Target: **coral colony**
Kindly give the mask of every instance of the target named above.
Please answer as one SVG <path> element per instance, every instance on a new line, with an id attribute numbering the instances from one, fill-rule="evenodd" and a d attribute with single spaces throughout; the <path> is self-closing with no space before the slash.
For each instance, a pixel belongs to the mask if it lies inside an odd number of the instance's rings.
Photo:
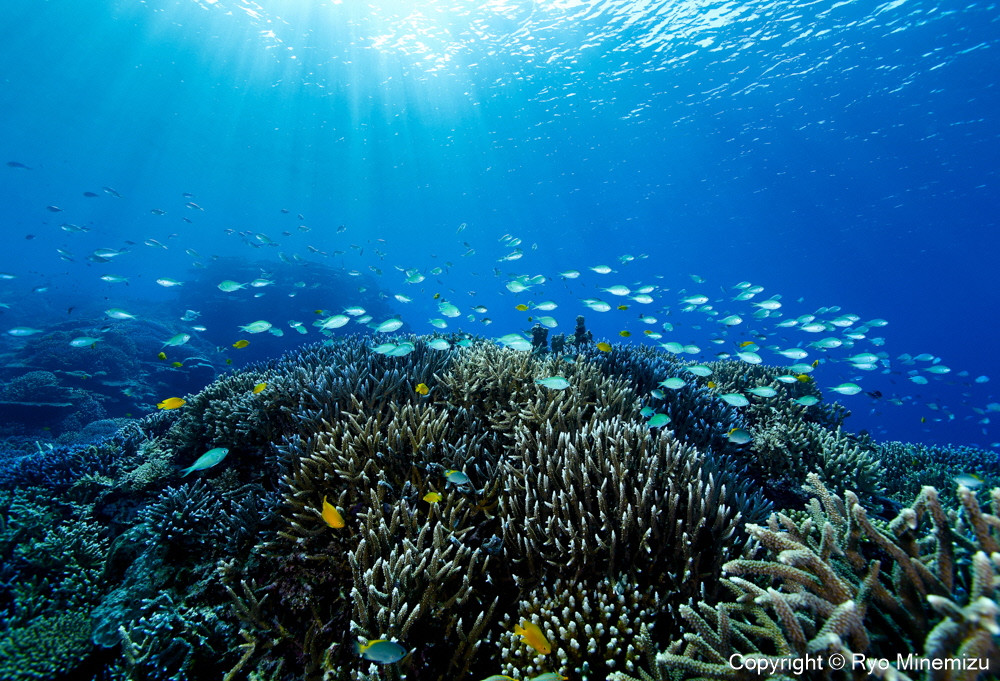
<path id="1" fill-rule="evenodd" d="M 899 443 L 880 445 L 840 430 L 847 411 L 824 401 L 808 376 L 788 382 L 786 369 L 729 361 L 695 364 L 655 349 L 595 344 L 580 317 L 574 335 L 552 337 L 539 326 L 522 352 L 468 335 L 398 336 L 375 346 L 361 335 L 338 338 L 220 377 L 199 392 L 163 399 L 161 410 L 87 446 L 59 446 L 12 460 L 0 475 L 0 548 L 2 555 L 0 678 L 177 680 L 562 679 L 637 680 L 762 678 L 731 660 L 751 655 L 766 670 L 816 655 L 995 660 L 1000 562 L 1000 488 L 996 458 L 971 448 L 936 449 Z M 894 679 L 976 678 L 978 672 L 898 671 Z M 810 670 L 810 678 L 866 678 L 861 670 Z M 20 380 L 53 383 L 41 372 Z"/>

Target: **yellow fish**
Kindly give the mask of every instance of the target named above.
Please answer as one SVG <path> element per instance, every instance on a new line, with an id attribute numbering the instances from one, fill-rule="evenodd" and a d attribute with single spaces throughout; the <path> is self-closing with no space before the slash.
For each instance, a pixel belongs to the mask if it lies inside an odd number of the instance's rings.
<path id="1" fill-rule="evenodd" d="M 423 501 L 433 504 L 439 502 L 443 498 L 441 494 L 436 492 L 431 492 L 422 497 Z"/>
<path id="2" fill-rule="evenodd" d="M 343 517 L 335 507 L 327 501 L 327 497 L 323 496 L 322 517 L 329 527 L 334 528 L 341 528 L 345 527 L 345 521 Z"/>
<path id="3" fill-rule="evenodd" d="M 647 329 L 643 331 L 644 334 L 649 335 L 653 334 L 654 332 L 651 330 Z"/>
<path id="4" fill-rule="evenodd" d="M 232 360 L 231 358 L 227 358 L 225 362 L 228 365 L 232 365 Z"/>
<path id="5" fill-rule="evenodd" d="M 269 385 L 265 382 L 260 382 L 254 386 L 253 391 L 254 394 L 257 394 L 261 392 Z"/>
<path id="6" fill-rule="evenodd" d="M 707 383 L 707 387 L 712 388 L 716 388 L 717 386 L 717 384 L 713 381 L 709 380 Z"/>
<path id="7" fill-rule="evenodd" d="M 752 341 L 744 341 L 739 344 L 740 349 L 750 345 L 756 344 Z"/>
<path id="8" fill-rule="evenodd" d="M 814 368 L 818 367 L 820 363 L 820 361 L 821 360 L 817 359 L 813 361 L 812 366 Z"/>
<path id="9" fill-rule="evenodd" d="M 176 361 L 171 363 L 171 366 L 177 368 L 183 367 L 183 363 L 181 362 Z"/>
<path id="10" fill-rule="evenodd" d="M 622 337 L 629 337 L 631 336 L 631 332 L 627 330 L 623 330 L 618 333 Z"/>
<path id="11" fill-rule="evenodd" d="M 162 351 L 158 353 L 157 358 L 161 360 L 165 360 L 167 359 L 167 355 L 163 352 Z"/>
<path id="12" fill-rule="evenodd" d="M 247 347 L 250 344 L 248 340 L 241 339 L 231 345 L 235 348 L 240 349 Z"/>
<path id="13" fill-rule="evenodd" d="M 429 393 L 429 389 L 427 385 L 423 383 L 419 383 L 415 388 L 415 392 L 420 395 L 426 395 Z"/>
<path id="14" fill-rule="evenodd" d="M 796 379 L 800 382 L 804 382 L 802 383 L 808 382 L 812 379 L 811 378 L 808 374 L 803 374 L 796 375 Z"/>
<path id="15" fill-rule="evenodd" d="M 519 304 L 515 306 L 515 309 L 519 311 L 525 311 L 529 310 L 529 306 L 525 304 Z"/>
<path id="16" fill-rule="evenodd" d="M 157 404 L 158 409 L 169 410 L 178 408 L 186 404 L 186 400 L 176 397 L 170 397 Z"/>
<path id="17" fill-rule="evenodd" d="M 523 620 L 521 624 L 514 627 L 514 633 L 522 636 L 522 641 L 543 655 L 551 653 L 551 646 L 541 630 L 536 624 L 527 620 Z"/>
<path id="18" fill-rule="evenodd" d="M 630 306 L 622 304 L 624 305 L 620 305 L 616 308 L 619 310 L 628 310 Z"/>
<path id="19" fill-rule="evenodd" d="M 609 352 L 612 350 L 612 346 L 608 343 L 604 342 L 599 342 L 596 346 L 599 351 L 605 352 Z"/>

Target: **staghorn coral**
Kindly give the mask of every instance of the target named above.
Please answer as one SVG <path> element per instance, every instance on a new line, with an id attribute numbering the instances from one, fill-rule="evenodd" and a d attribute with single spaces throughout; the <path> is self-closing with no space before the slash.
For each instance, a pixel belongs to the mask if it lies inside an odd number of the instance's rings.
<path id="1" fill-rule="evenodd" d="M 92 448 L 60 448 L 22 458 L 18 475 L 33 476 L 29 515 L 14 514 L 18 480 L 11 476 L 0 493 L 0 574 L 3 623 L 10 632 L 68 602 L 70 612 L 91 611 L 98 656 L 117 659 L 104 667 L 105 678 L 344 681 L 411 678 L 468 681 L 503 672 L 519 679 L 557 671 L 576 679 L 647 676 L 714 674 L 720 645 L 742 652 L 831 648 L 842 645 L 879 654 L 914 641 L 943 653 L 989 647 L 993 597 L 995 510 L 978 510 L 971 492 L 960 502 L 961 514 L 950 516 L 929 493 L 888 525 L 866 518 L 863 495 L 839 495 L 843 486 L 882 478 L 878 466 L 851 470 L 873 457 L 871 444 L 842 430 L 843 411 L 835 407 L 801 408 L 778 398 L 753 398 L 749 408 L 732 408 L 682 361 L 655 350 L 624 347 L 601 353 L 588 342 L 563 345 L 576 355 L 518 353 L 476 340 L 441 352 L 410 335 L 413 351 L 397 358 L 375 353 L 365 337 L 339 338 L 218 379 L 176 411 L 152 414 Z M 734 391 L 774 383 L 778 369 L 727 362 L 714 365 L 719 383 Z M 380 666 L 357 657 L 355 642 L 377 638 L 395 639 L 410 652 L 398 663 Z M 540 625 L 553 645 L 552 655 L 536 656 L 511 630 L 525 618 Z M 221 465 L 177 479 L 178 469 L 212 446 L 232 448 Z M 786 487 L 806 479 L 823 502 L 800 513 Z M 669 427 L 650 429 L 639 412 L 646 405 L 672 417 Z M 46 573 L 46 581 L 14 580 L 28 557 Z M 725 436 L 737 424 L 755 434 L 751 446 L 734 446 Z M 51 558 L 80 551 L 72 580 Z M 683 375 L 689 385 L 653 396 L 661 379 Z M 339 509 L 345 527 L 330 527 L 323 516 L 324 499 Z M 769 509 L 761 488 L 782 506 L 770 526 L 759 525 Z M 73 548 L 69 522 L 90 541 L 91 552 Z M 558 391 L 536 381 L 563 376 L 570 386 Z M 58 585 L 84 600 L 52 599 Z M 789 389 L 813 394 L 805 382 Z"/>
<path id="2" fill-rule="evenodd" d="M 961 476 L 965 484 L 971 487 L 975 484 L 984 489 L 1000 486 L 1000 457 L 994 452 L 972 447 L 952 445 L 942 446 L 929 446 L 916 443 L 889 442 L 877 444 L 878 457 L 886 469 L 897 473 L 887 479 L 888 495 L 902 503 L 917 495 L 922 487 L 928 485 L 941 489 L 951 489 L 957 487 L 956 478 Z M 947 507 L 955 506 L 955 499 L 950 495 L 944 495 L 941 500 Z M 969 476 L 977 476 L 979 481 L 969 480 Z"/>
<path id="3" fill-rule="evenodd" d="M 773 515 L 766 526 L 749 526 L 748 530 L 768 553 L 764 559 L 737 559 L 726 564 L 724 581 L 737 597 L 736 602 L 682 608 L 690 632 L 655 657 L 655 669 L 643 678 L 693 678 L 738 679 L 754 677 L 757 673 L 731 664 L 732 656 L 759 656 L 786 670 L 806 655 L 857 654 L 890 659 L 915 655 L 927 658 L 977 658 L 998 669 L 1000 653 L 994 638 L 1000 631 L 995 589 L 1000 582 L 1000 488 L 992 491 L 992 513 L 984 513 L 974 495 L 964 487 L 957 492 L 964 513 L 948 517 L 933 487 L 924 487 L 917 499 L 882 528 L 874 524 L 853 492 L 842 498 L 828 491 L 815 473 L 807 477 L 813 493 L 808 515 L 799 524 L 780 512 Z M 816 670 L 813 678 L 867 678 L 864 667 Z M 921 679 L 958 678 L 929 670 Z M 909 678 L 901 671 L 892 670 L 890 678 Z M 961 678 L 976 678 L 978 670 Z"/>

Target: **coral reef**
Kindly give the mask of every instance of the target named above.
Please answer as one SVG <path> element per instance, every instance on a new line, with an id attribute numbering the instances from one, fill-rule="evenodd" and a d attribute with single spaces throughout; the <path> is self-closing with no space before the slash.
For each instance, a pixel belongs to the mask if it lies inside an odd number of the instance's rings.
<path id="1" fill-rule="evenodd" d="M 960 483 L 972 488 L 981 488 L 989 489 L 1000 486 L 1000 457 L 994 452 L 966 446 L 931 446 L 915 443 L 889 442 L 877 444 L 878 458 L 887 470 L 892 470 L 895 474 L 887 479 L 887 494 L 903 504 L 918 494 L 923 486 L 929 485 L 941 489 L 955 489 Z M 955 506 L 955 497 L 946 493 L 940 500 L 948 507 Z"/>
<path id="2" fill-rule="evenodd" d="M 726 563 L 724 582 L 738 598 L 733 603 L 702 604 L 682 609 L 690 631 L 655 657 L 655 667 L 642 678 L 673 679 L 683 670 L 685 678 L 742 679 L 758 675 L 751 667 L 733 663 L 733 659 L 750 659 L 791 676 L 796 663 L 809 656 L 860 655 L 872 659 L 976 659 L 975 672 L 945 677 L 930 670 L 920 678 L 978 678 L 981 665 L 1000 670 L 1000 651 L 994 639 L 1000 631 L 995 588 L 1000 582 L 1000 488 L 992 491 L 991 513 L 984 513 L 973 492 L 961 486 L 956 493 L 964 513 L 948 516 L 933 487 L 924 487 L 914 502 L 883 527 L 870 520 L 858 497 L 849 491 L 843 498 L 828 491 L 816 473 L 807 476 L 813 497 L 808 512 L 799 523 L 781 512 L 773 515 L 766 526 L 748 526 L 748 530 L 767 552 L 761 559 L 740 558 Z M 868 678 L 867 668 L 849 665 L 812 670 L 812 678 Z M 905 671 L 893 669 L 890 678 L 907 679 Z M 963 664 L 952 662 L 944 668 L 961 669 Z"/>
<path id="3" fill-rule="evenodd" d="M 994 490 L 990 509 L 981 508 L 974 492 L 962 487 L 953 508 L 941 503 L 933 487 L 923 487 L 916 502 L 885 515 L 879 447 L 844 430 L 844 411 L 834 406 L 801 407 L 787 397 L 815 394 L 813 384 L 775 381 L 783 370 L 734 362 L 713 362 L 710 377 L 689 372 L 691 364 L 649 348 L 596 348 L 580 318 L 575 336 L 552 339 L 552 352 L 514 352 L 477 339 L 441 351 L 415 335 L 394 339 L 407 352 L 391 357 L 377 352 L 363 336 L 337 338 L 218 377 L 175 410 L 90 427 L 95 436 L 121 428 L 93 444 L 22 447 L 8 455 L 0 480 L 0 652 L 2 678 L 89 677 L 157 681 L 212 678 L 327 681 L 383 679 L 474 680 L 501 673 L 520 680 L 551 673 L 577 678 L 742 678 L 724 663 L 729 653 L 789 656 L 840 650 L 890 656 L 907 646 L 940 656 L 994 655 L 1000 490 Z M 391 662 L 358 655 L 357 645 L 376 640 L 396 641 L 406 654 Z M 720 397 L 757 386 L 786 391 L 736 408 Z M 184 473 L 202 454 L 223 446 L 229 452 L 212 466 Z M 975 458 L 958 451 L 939 477 L 944 482 Z M 751 432 L 752 441 L 740 445 L 727 437 L 735 427 Z M 934 456 L 895 444 L 887 456 Z M 531 623 L 546 646 L 515 633 Z M 647 423 L 649 410 L 670 417 L 666 426 Z M 987 479 L 993 473 L 984 457 L 973 471 Z M 918 478 L 889 488 L 897 500 Z M 662 380 L 683 376 L 685 385 L 664 390 Z"/>

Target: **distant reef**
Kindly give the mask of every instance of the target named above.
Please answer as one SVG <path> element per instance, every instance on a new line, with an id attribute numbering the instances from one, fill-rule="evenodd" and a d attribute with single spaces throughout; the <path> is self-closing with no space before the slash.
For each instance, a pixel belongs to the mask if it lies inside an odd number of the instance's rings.
<path id="1" fill-rule="evenodd" d="M 651 348 L 594 345 L 581 324 L 571 338 L 532 336 L 532 351 L 517 351 L 464 335 L 401 336 L 374 348 L 370 335 L 339 338 L 219 377 L 178 406 L 129 423 L 94 443 L 7 453 L 0 463 L 0 679 L 336 681 L 355 680 L 610 679 L 618 680 L 807 678 L 864 679 L 868 670 L 846 668 L 792 673 L 794 661 L 844 654 L 896 661 L 898 655 L 998 665 L 997 623 L 1000 570 L 1000 464 L 990 451 L 874 441 L 844 430 L 845 409 L 822 401 L 809 377 L 789 382 L 786 369 L 728 361 L 695 366 Z M 979 672 L 882 671 L 887 679 L 975 679 Z M 734 406 L 733 394 L 751 394 L 748 405 Z"/>

